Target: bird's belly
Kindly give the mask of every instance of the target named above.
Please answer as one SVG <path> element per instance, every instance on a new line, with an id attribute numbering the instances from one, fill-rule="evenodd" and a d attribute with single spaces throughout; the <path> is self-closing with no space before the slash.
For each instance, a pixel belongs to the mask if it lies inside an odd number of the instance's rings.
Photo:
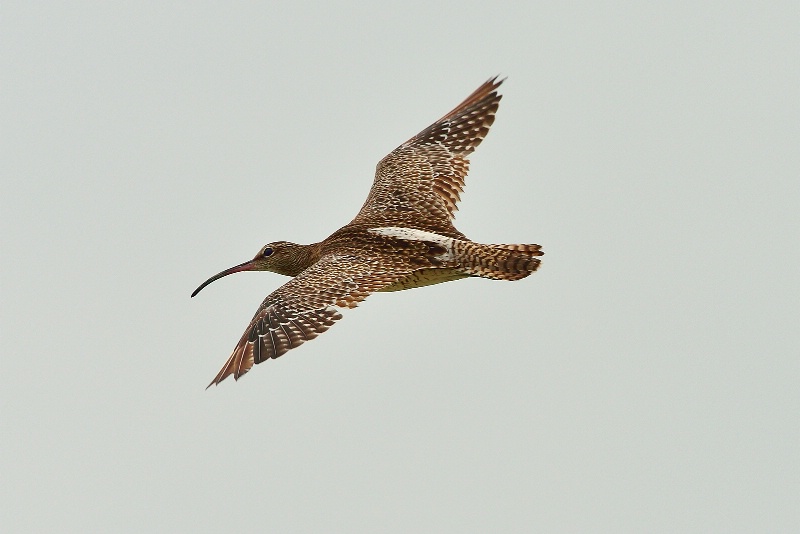
<path id="1" fill-rule="evenodd" d="M 427 286 L 469 277 L 469 275 L 464 274 L 454 269 L 442 268 L 422 269 L 415 271 L 406 277 L 393 283 L 379 290 L 381 292 L 389 292 Z"/>

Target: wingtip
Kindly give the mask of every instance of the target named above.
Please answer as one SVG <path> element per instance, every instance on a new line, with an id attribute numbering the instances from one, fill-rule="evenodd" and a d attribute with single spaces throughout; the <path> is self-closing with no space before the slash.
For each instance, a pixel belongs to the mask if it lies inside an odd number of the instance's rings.
<path id="1" fill-rule="evenodd" d="M 233 373 L 225 373 L 228 367 L 228 364 L 226 364 L 221 371 L 220 371 L 206 388 L 206 390 L 212 386 L 217 386 L 229 376 Z M 238 377 L 234 376 L 234 380 L 238 381 Z"/>
<path id="2" fill-rule="evenodd" d="M 224 380 L 225 376 L 224 375 L 221 379 L 220 374 L 222 373 L 218 373 L 215 377 L 208 385 L 205 389 L 207 390 L 208 389 L 212 386 L 218 386 L 221 381 Z"/>
<path id="3" fill-rule="evenodd" d="M 507 80 L 507 76 L 503 76 L 500 74 L 494 75 L 496 76 L 491 77 L 482 85 L 480 89 L 488 89 L 489 92 L 494 92 Z"/>
<path id="4" fill-rule="evenodd" d="M 228 361 L 225 366 L 220 371 L 206 388 L 207 391 L 212 385 L 217 386 L 231 373 L 225 373 L 229 365 Z"/>

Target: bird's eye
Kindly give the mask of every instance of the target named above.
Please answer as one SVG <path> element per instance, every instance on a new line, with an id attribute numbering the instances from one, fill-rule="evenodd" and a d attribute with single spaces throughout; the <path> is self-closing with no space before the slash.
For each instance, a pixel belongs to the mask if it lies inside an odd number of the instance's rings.
<path id="1" fill-rule="evenodd" d="M 265 248 L 262 254 L 263 257 L 268 257 L 272 255 L 273 253 L 273 249 L 268 247 L 266 248 Z"/>

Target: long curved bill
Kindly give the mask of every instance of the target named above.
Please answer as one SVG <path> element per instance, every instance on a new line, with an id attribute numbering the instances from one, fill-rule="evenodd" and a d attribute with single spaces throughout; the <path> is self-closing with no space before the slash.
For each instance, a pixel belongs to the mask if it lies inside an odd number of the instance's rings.
<path id="1" fill-rule="evenodd" d="M 254 270 L 254 265 L 252 260 L 251 260 L 223 271 L 213 276 L 200 285 L 191 295 L 191 298 L 198 294 L 201 290 L 213 282 L 219 279 L 228 275 L 243 271 Z"/>

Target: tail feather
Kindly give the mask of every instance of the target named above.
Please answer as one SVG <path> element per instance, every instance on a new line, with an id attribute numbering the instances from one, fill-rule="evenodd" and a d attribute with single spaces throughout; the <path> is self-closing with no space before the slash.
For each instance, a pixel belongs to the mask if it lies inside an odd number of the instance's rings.
<path id="1" fill-rule="evenodd" d="M 540 264 L 539 256 L 544 254 L 536 244 L 481 244 L 469 242 L 463 242 L 464 248 L 459 255 L 464 272 L 471 275 L 500 280 L 518 280 L 528 276 L 537 270 Z"/>

